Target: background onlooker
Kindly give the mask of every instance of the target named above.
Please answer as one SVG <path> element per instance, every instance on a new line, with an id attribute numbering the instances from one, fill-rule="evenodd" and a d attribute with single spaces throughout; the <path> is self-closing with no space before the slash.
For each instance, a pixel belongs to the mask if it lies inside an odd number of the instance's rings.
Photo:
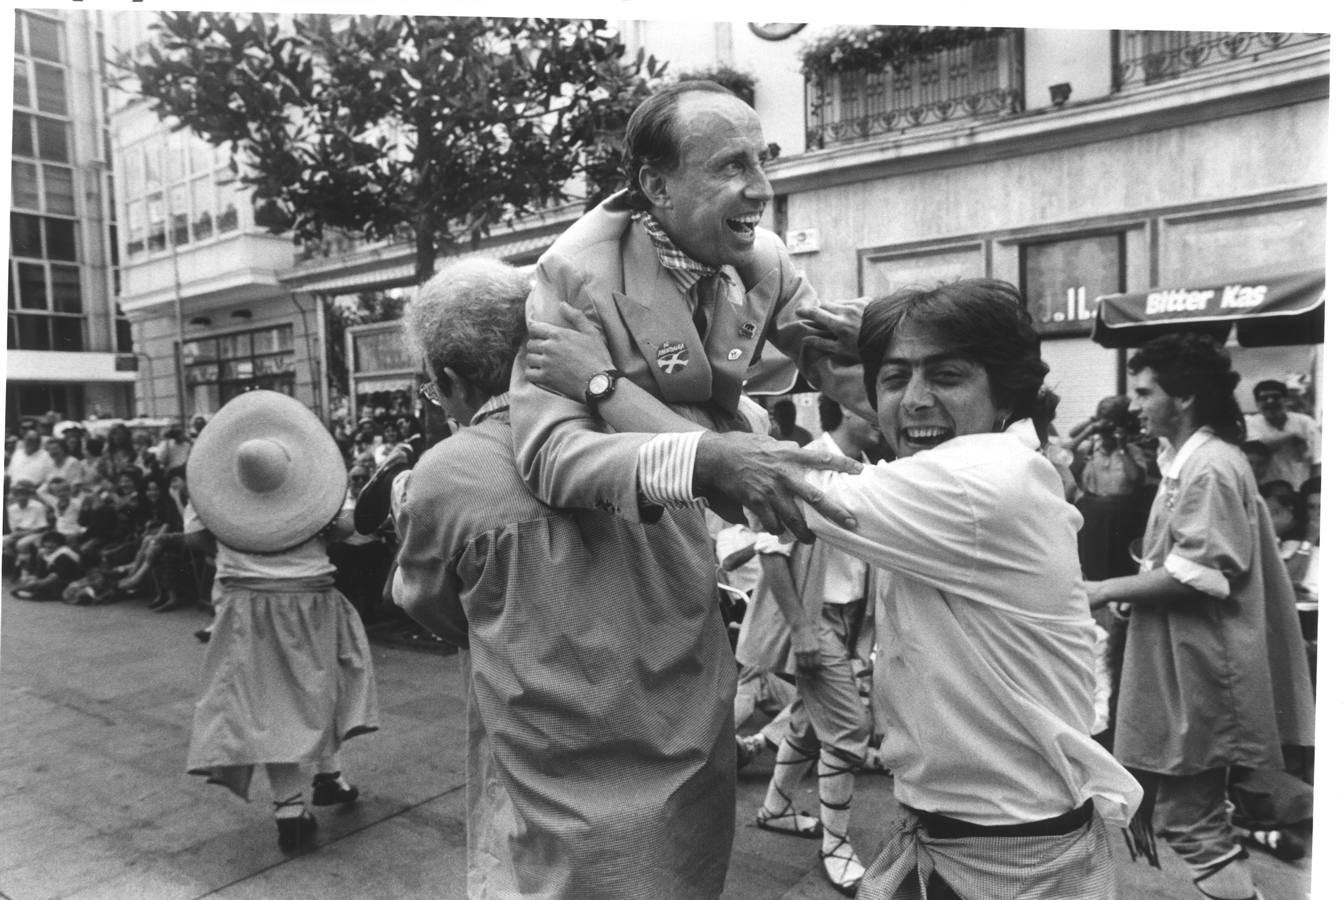
<path id="1" fill-rule="evenodd" d="M 1285 403 L 1288 393 L 1287 386 L 1281 381 L 1269 379 L 1258 382 L 1252 390 L 1259 413 L 1246 417 L 1246 440 L 1259 441 L 1269 448 L 1271 456 L 1263 481 L 1285 480 L 1297 491 L 1307 478 L 1320 475 L 1320 432 L 1316 421 L 1307 414 L 1289 411 Z"/>

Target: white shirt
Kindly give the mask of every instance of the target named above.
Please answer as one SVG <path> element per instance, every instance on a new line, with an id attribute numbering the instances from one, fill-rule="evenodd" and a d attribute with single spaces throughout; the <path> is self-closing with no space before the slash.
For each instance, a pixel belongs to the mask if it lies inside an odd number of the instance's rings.
<path id="1" fill-rule="evenodd" d="M 52 474 L 53 464 L 49 454 L 42 448 L 30 455 L 24 449 L 21 443 L 13 451 L 7 471 L 11 484 L 24 479 L 31 481 L 34 487 L 42 485 Z"/>
<path id="2" fill-rule="evenodd" d="M 1303 444 L 1295 447 L 1284 443 L 1274 447 L 1262 484 L 1272 480 L 1283 480 L 1289 482 L 1296 491 L 1311 474 L 1312 466 L 1321 462 L 1320 455 L 1320 434 L 1319 427 L 1313 417 L 1288 410 L 1283 428 L 1274 427 L 1260 414 L 1254 414 L 1246 417 L 1246 439 L 1264 442 L 1289 435 L 1294 435 L 1302 439 Z"/>
<path id="3" fill-rule="evenodd" d="M 1064 499 L 1061 482 L 1052 465 L 1039 453 L 1032 424 L 1020 421 L 1004 432 L 962 436 L 913 457 L 866 467 L 858 476 L 823 472 L 810 477 L 860 522 L 857 532 L 847 532 L 806 508 L 808 524 L 820 537 L 884 569 L 877 574 L 875 709 L 885 733 L 880 756 L 894 775 L 894 796 L 907 806 L 985 825 L 1020 824 L 1059 815 L 1092 798 L 1103 817 L 1126 822 L 1143 795 L 1137 782 L 1092 738 L 1095 630 L 1083 586 L 1075 542 L 1082 515 Z"/>

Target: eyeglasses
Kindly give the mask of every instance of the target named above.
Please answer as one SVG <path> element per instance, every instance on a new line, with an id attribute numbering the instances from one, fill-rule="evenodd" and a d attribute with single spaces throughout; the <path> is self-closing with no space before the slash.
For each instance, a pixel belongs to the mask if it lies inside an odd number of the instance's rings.
<path id="1" fill-rule="evenodd" d="M 443 408 L 443 399 L 436 383 L 432 381 L 426 381 L 420 385 L 418 391 L 421 397 L 434 406 L 439 408 Z"/>

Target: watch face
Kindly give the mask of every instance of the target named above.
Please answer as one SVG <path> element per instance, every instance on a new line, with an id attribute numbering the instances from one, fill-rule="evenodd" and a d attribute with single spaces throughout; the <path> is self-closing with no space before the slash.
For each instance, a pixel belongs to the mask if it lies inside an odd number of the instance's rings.
<path id="1" fill-rule="evenodd" d="M 776 41 L 785 39 L 797 33 L 805 27 L 805 23 L 771 22 L 750 22 L 748 24 L 751 31 L 757 36 L 765 40 Z"/>
<path id="2" fill-rule="evenodd" d="M 611 376 L 604 372 L 595 374 L 591 377 L 588 383 L 588 392 L 592 395 L 599 396 L 607 392 L 611 386 Z"/>

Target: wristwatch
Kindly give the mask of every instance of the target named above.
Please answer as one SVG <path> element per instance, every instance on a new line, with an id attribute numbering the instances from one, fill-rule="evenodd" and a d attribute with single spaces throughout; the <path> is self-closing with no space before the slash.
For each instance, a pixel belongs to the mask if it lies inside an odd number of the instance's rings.
<path id="1" fill-rule="evenodd" d="M 609 369 L 592 374 L 588 379 L 585 391 L 585 401 L 590 407 L 595 408 L 597 403 L 609 397 L 615 392 L 617 380 L 621 377 L 622 373 L 615 369 Z"/>

